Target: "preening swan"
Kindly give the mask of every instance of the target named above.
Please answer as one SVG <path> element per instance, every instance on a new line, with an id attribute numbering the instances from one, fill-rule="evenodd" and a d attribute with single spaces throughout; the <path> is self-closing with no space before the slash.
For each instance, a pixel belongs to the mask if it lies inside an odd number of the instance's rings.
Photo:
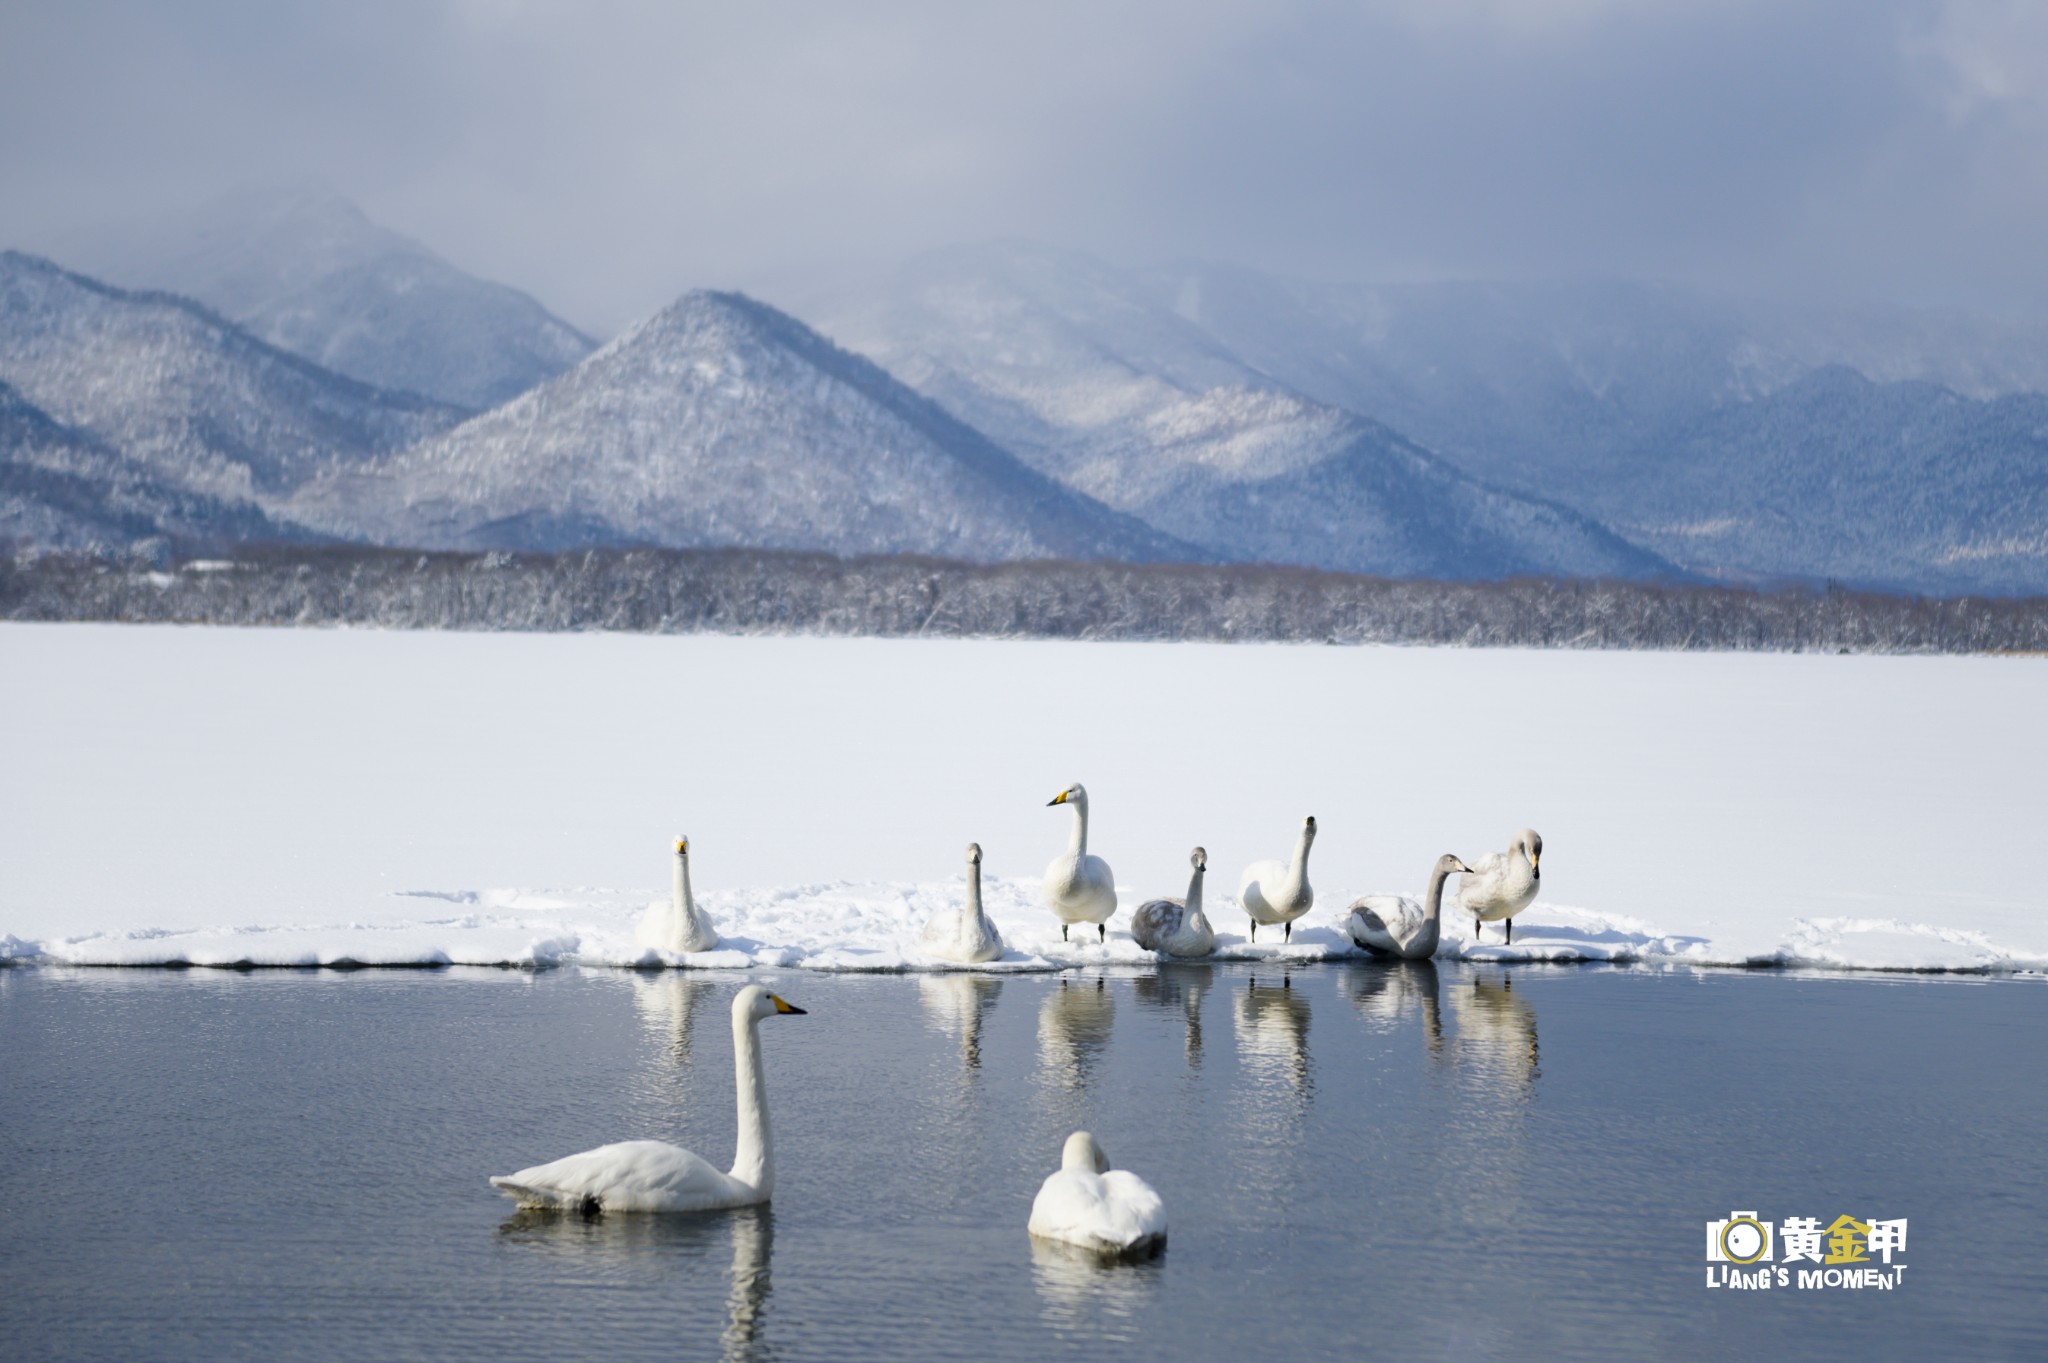
<path id="1" fill-rule="evenodd" d="M 942 910 L 927 923 L 921 938 L 921 946 L 926 953 L 936 958 L 966 963 L 979 963 L 996 960 L 1004 953 L 1002 937 L 984 911 L 981 893 L 981 872 L 982 852 L 978 842 L 968 845 L 965 903 L 960 910 Z"/>
<path id="2" fill-rule="evenodd" d="M 1459 886 L 1458 897 L 1461 907 L 1473 916 L 1475 941 L 1479 938 L 1481 923 L 1506 920 L 1506 942 L 1512 943 L 1512 918 L 1532 902 L 1539 888 L 1543 840 L 1537 832 L 1526 828 L 1517 832 L 1505 852 L 1494 852 L 1481 859 Z"/>
<path id="3" fill-rule="evenodd" d="M 1371 895 L 1354 900 L 1345 926 L 1356 944 L 1373 953 L 1415 959 L 1428 959 L 1434 955 L 1439 944 L 1442 894 L 1448 875 L 1472 871 L 1457 856 L 1446 853 L 1435 863 L 1424 899 L 1420 902 L 1407 896 Z"/>
<path id="4" fill-rule="evenodd" d="M 726 1209 L 769 1202 L 774 1178 L 772 1144 L 759 1051 L 758 1024 L 763 1018 L 805 1012 L 757 985 L 740 990 L 732 1005 L 737 1097 L 737 1152 L 731 1172 L 722 1173 L 700 1156 L 670 1144 L 642 1140 L 610 1144 L 489 1181 L 526 1206 L 597 1212 L 627 1211 L 680 1212 Z"/>
<path id="5" fill-rule="evenodd" d="M 695 904 L 690 885 L 687 836 L 678 836 L 674 842 L 672 897 L 669 905 L 651 904 L 638 927 L 637 940 L 641 946 L 679 954 L 707 951 L 716 947 L 721 939 L 709 919 Z"/>
<path id="6" fill-rule="evenodd" d="M 1031 1235 L 1113 1255 L 1141 1255 L 1163 1246 L 1168 1228 L 1160 1196 L 1136 1174 L 1110 1169 L 1107 1157 L 1090 1132 L 1076 1131 L 1065 1142 L 1061 1168 L 1046 1179 L 1034 1201 L 1028 1226 Z"/>
<path id="7" fill-rule="evenodd" d="M 1202 957 L 1213 953 L 1215 936 L 1203 910 L 1203 888 L 1206 869 L 1206 850 L 1197 846 L 1191 853 L 1192 874 L 1185 900 L 1159 899 L 1146 902 L 1133 912 L 1130 932 L 1137 944 L 1149 950 L 1177 957 Z"/>
<path id="8" fill-rule="evenodd" d="M 1062 922 L 1062 938 L 1067 941 L 1069 928 L 1076 923 L 1096 923 L 1100 940 L 1106 941 L 1106 922 L 1116 909 L 1115 880 L 1105 860 L 1087 853 L 1088 797 L 1084 787 L 1077 783 L 1057 794 L 1047 805 L 1071 804 L 1075 815 L 1067 853 L 1048 864 L 1043 883 L 1045 902 Z"/>
<path id="9" fill-rule="evenodd" d="M 1251 922 L 1251 940 L 1256 941 L 1256 926 L 1286 924 L 1284 939 L 1291 941 L 1291 923 L 1309 910 L 1313 903 L 1313 891 L 1307 876 L 1307 865 L 1310 849 L 1316 835 L 1316 820 L 1311 816 L 1304 821 L 1291 861 L 1265 860 L 1248 865 L 1240 879 L 1240 900 Z"/>

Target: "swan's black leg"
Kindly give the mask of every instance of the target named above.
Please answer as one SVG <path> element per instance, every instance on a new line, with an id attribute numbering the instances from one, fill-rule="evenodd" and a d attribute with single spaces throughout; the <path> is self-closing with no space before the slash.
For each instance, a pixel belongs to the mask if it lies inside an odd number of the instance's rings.
<path id="1" fill-rule="evenodd" d="M 1069 925 L 1063 922 L 1062 929 L 1062 936 L 1063 942 L 1068 940 Z"/>
<path id="2" fill-rule="evenodd" d="M 1256 943 L 1256 937 L 1257 919 L 1250 919 L 1250 941 Z"/>
<path id="3" fill-rule="evenodd" d="M 1284 942 L 1291 943 L 1291 920 L 1285 926 L 1283 936 Z"/>
<path id="4" fill-rule="evenodd" d="M 1512 944 L 1512 918 L 1505 920 L 1506 940 L 1508 944 Z"/>
<path id="5" fill-rule="evenodd" d="M 1483 943 L 1481 921 L 1475 914 L 1474 921 L 1474 931 L 1475 945 Z"/>
<path id="6" fill-rule="evenodd" d="M 1106 945 L 1106 923 L 1098 923 L 1099 941 Z"/>

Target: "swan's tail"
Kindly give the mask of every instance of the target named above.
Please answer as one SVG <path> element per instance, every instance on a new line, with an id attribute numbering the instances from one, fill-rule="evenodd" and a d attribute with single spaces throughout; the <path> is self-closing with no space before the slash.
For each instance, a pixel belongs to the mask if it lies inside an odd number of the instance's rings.
<path id="1" fill-rule="evenodd" d="M 565 1208 L 580 1204 L 582 1198 L 566 1198 L 557 1190 L 535 1187 L 517 1182 L 513 1176 L 490 1176 L 491 1185 L 513 1197 L 522 1208 Z"/>

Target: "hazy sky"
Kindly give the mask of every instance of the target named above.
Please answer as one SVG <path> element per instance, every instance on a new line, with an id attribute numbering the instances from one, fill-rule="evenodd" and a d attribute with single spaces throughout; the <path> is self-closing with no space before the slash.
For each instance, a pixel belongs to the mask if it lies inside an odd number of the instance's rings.
<path id="1" fill-rule="evenodd" d="M 745 285 L 821 262 L 885 259 L 956 240 L 1012 236 L 1070 245 L 1130 264 L 1195 256 L 1346 279 L 1609 274 L 2011 308 L 2048 304 L 2048 3 L 2029 0 L 1093 0 L 680 3 L 668 0 L 363 0 L 317 5 L 271 0 L 7 0 L 0 21 L 0 244 L 61 245 L 63 227 L 183 202 L 253 180 L 319 179 L 470 270 L 517 284 L 600 335 L 694 285 Z"/>

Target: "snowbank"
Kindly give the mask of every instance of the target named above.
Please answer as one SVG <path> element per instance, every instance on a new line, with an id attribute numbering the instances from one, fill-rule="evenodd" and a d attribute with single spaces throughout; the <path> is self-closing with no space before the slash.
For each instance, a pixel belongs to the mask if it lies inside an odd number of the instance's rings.
<path id="1" fill-rule="evenodd" d="M 958 901 L 964 845 L 985 847 L 990 909 L 1011 948 L 1004 970 L 1149 962 L 1125 931 L 1141 899 L 1184 893 L 1190 846 L 1208 847 L 1210 908 L 1228 959 L 1351 955 L 1341 916 L 1361 892 L 1419 892 L 1438 853 L 1483 856 L 1525 824 L 1544 833 L 1544 898 L 1518 920 L 1512 948 L 1448 913 L 1445 953 L 1469 958 L 2001 971 L 2048 966 L 2048 893 L 2028 870 L 2048 860 L 2038 781 L 2048 764 L 2048 659 L 1566 653 L 1488 650 L 590 635 L 478 635 L 0 623 L 0 960 L 112 964 L 653 964 L 633 943 L 638 915 L 666 886 L 671 838 L 690 834 L 696 886 L 729 948 L 692 964 L 920 970 L 916 939 L 930 913 Z M 1125 887 L 1108 944 L 1062 943 L 1033 879 L 1066 842 L 1069 813 L 1044 801 L 1078 778 L 1092 794 L 1092 842 Z M 1241 866 L 1285 852 L 1306 813 L 1321 826 L 1311 870 L 1319 901 L 1288 945 L 1247 942 L 1231 901 Z"/>

